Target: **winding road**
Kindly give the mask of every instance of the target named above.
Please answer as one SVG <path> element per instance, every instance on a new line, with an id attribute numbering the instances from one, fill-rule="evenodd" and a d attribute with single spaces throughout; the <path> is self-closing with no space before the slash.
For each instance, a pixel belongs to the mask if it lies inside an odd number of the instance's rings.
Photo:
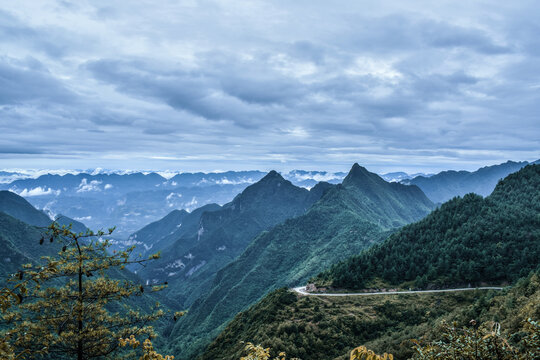
<path id="1" fill-rule="evenodd" d="M 291 290 L 302 295 L 311 296 L 364 296 L 383 295 L 406 294 L 431 293 L 454 292 L 464 291 L 483 290 L 503 290 L 503 287 L 486 287 L 464 288 L 433 290 L 404 291 L 394 291 L 363 293 L 311 293 L 307 292 L 305 286 L 292 288 Z"/>

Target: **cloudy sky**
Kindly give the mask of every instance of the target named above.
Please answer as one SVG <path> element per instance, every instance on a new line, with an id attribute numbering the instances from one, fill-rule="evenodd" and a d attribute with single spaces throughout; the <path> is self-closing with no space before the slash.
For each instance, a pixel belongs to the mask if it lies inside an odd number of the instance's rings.
<path id="1" fill-rule="evenodd" d="M 540 157 L 540 4 L 536 1 L 335 1 L 293 0 L 256 1 L 238 0 L 82 1 L 0 1 L 0 168 L 90 168 L 203 170 L 248 169 L 296 169 L 346 170 L 355 161 L 375 171 L 434 171 L 446 169 L 471 169 L 508 160 L 534 160 Z"/>

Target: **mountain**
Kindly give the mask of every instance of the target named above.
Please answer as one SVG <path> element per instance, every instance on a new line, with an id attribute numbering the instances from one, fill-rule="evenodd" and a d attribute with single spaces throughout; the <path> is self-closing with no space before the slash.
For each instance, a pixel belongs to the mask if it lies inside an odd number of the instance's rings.
<path id="1" fill-rule="evenodd" d="M 0 184 L 3 184 L 10 183 L 16 180 L 28 177 L 28 176 L 19 172 L 9 171 L 0 171 Z"/>
<path id="2" fill-rule="evenodd" d="M 0 190 L 9 190 L 23 196 L 34 206 L 45 211 L 53 218 L 60 213 L 82 222 L 94 229 L 116 226 L 115 241 L 124 242 L 133 233 L 152 222 L 157 221 L 176 208 L 190 211 L 210 203 L 224 204 L 230 201 L 247 186 L 260 180 L 266 173 L 259 171 L 231 171 L 216 173 L 179 173 L 169 178 L 156 173 L 135 172 L 131 173 L 104 173 L 97 170 L 90 173 L 45 174 L 31 179 L 30 171 L 23 174 L 8 171 L 0 172 Z M 434 176 L 422 175 L 408 179 L 417 174 L 391 173 L 380 176 L 390 182 L 400 181 L 406 184 L 414 184 L 420 187 L 433 202 L 443 202 L 455 196 L 473 192 L 486 196 L 491 192 L 499 179 L 527 164 L 527 162 L 509 163 L 483 168 L 471 173 L 466 171 L 446 171 Z M 281 173 L 283 177 L 297 186 L 310 188 L 322 181 L 336 184 L 341 182 L 346 174 L 341 172 L 293 170 Z M 18 179 L 4 184 L 9 179 Z"/>
<path id="3" fill-rule="evenodd" d="M 336 265 L 316 278 L 317 284 L 343 288 L 366 288 L 386 286 L 419 287 L 440 287 L 462 285 L 476 285 L 485 283 L 498 284 L 512 282 L 534 270 L 540 269 L 540 165 L 529 165 L 500 181 L 491 195 L 485 198 L 474 194 L 469 194 L 462 198 L 455 198 L 444 204 L 421 221 L 407 226 L 391 236 L 383 243 Z"/>
<path id="4" fill-rule="evenodd" d="M 151 254 L 159 252 L 171 245 L 185 234 L 194 234 L 198 229 L 201 215 L 205 212 L 217 211 L 221 206 L 214 204 L 207 204 L 195 210 L 190 213 L 184 210 L 174 210 L 161 219 L 148 225 L 131 235 L 127 240 L 122 243 L 122 247 L 136 245 L 136 253 L 141 253 L 144 258 Z"/>
<path id="5" fill-rule="evenodd" d="M 15 272 L 19 270 L 22 264 L 33 262 L 37 262 L 41 256 L 50 255 L 54 252 L 48 251 L 51 247 L 47 249 L 39 244 L 42 232 L 35 227 L 27 224 L 5 213 L 0 211 L 0 245 L 1 249 L 0 264 L 0 285 L 1 287 L 7 275 Z"/>
<path id="6" fill-rule="evenodd" d="M 153 222 L 131 235 L 122 245 L 127 246 L 136 245 L 136 251 L 141 253 L 145 258 L 149 251 L 155 253 L 166 247 L 170 243 L 164 241 L 168 235 L 173 234 L 182 224 L 184 218 L 190 214 L 184 210 L 173 210 L 160 220 Z"/>
<path id="7" fill-rule="evenodd" d="M 298 186 L 309 188 L 313 187 L 319 182 L 327 182 L 332 184 L 336 184 L 340 183 L 347 174 L 342 172 L 338 172 L 334 173 L 323 171 L 313 171 L 297 170 L 293 170 L 287 173 L 283 173 L 284 178 L 290 181 L 294 184 Z"/>
<path id="8" fill-rule="evenodd" d="M 207 184 L 203 186 L 183 187 L 156 174 L 147 174 L 137 173 L 124 175 L 114 174 L 103 174 L 93 175 L 81 173 L 82 174 L 44 175 L 37 178 L 20 180 L 0 186 L 22 195 L 36 207 L 45 210 L 54 217 L 58 213 L 66 214 L 86 224 L 93 229 L 106 228 L 116 225 L 115 238 L 124 241 L 128 236 L 149 223 L 158 220 L 168 214 L 171 210 L 178 209 L 192 210 L 209 203 L 227 203 L 249 184 Z"/>
<path id="9" fill-rule="evenodd" d="M 34 178 L 23 178 L 7 183 L 0 183 L 0 189 L 10 190 L 24 197 L 34 206 L 45 211 L 54 218 L 59 212 L 83 222 L 93 229 L 106 228 L 116 225 L 115 240 L 122 244 L 132 234 L 151 222 L 157 221 L 176 208 L 190 211 L 210 203 L 224 204 L 229 202 L 248 186 L 260 180 L 266 173 L 259 171 L 232 171 L 216 173 L 184 173 L 176 174 L 168 179 L 156 173 L 103 173 L 96 171 L 90 173 L 45 174 Z M 297 186 L 310 188 L 320 181 L 326 179 L 330 182 L 340 182 L 343 177 L 339 172 L 335 174 L 315 171 L 294 170 L 283 175 Z M 17 179 L 16 173 L 4 172 L 6 180 L 12 175 Z"/>
<path id="10" fill-rule="evenodd" d="M 500 181 L 491 195 L 486 198 L 472 194 L 449 201 L 420 221 L 406 226 L 383 242 L 350 259 L 336 265 L 316 278 L 320 286 L 332 286 L 340 288 L 442 286 L 476 285 L 494 283 L 514 282 L 513 286 L 501 292 L 474 291 L 439 294 L 426 294 L 331 297 L 300 296 L 286 289 L 276 290 L 244 312 L 237 315 L 208 347 L 200 359 L 231 359 L 243 354 L 241 341 L 250 341 L 273 349 L 272 357 L 282 350 L 293 358 L 346 360 L 349 351 L 356 346 L 363 345 L 377 353 L 390 352 L 398 359 L 409 359 L 412 354 L 411 338 L 429 340 L 440 338 L 437 328 L 441 321 L 456 322 L 461 326 L 469 325 L 471 318 L 480 323 L 498 322 L 506 335 L 520 333 L 523 321 L 528 318 L 537 319 L 540 309 L 540 165 L 530 165 Z M 519 335 L 509 339 L 519 341 Z"/>
<path id="11" fill-rule="evenodd" d="M 53 220 L 48 215 L 43 212 L 38 210 L 22 197 L 10 191 L 0 191 L 0 212 L 3 212 L 27 224 L 40 227 L 45 227 L 51 224 Z M 83 232 L 87 229 L 85 225 L 68 217 L 61 215 L 57 215 L 54 220 L 61 225 L 72 225 L 72 230 L 76 232 Z"/>
<path id="12" fill-rule="evenodd" d="M 10 191 L 0 191 L 0 211 L 5 213 L 28 224 L 38 226 L 48 226 L 52 221 L 49 216 L 33 207 L 29 202 L 22 197 Z"/>
<path id="13" fill-rule="evenodd" d="M 178 322 L 170 336 L 171 352 L 181 358 L 194 358 L 235 314 L 243 310 L 272 290 L 284 286 L 291 286 L 302 282 L 339 260 L 357 253 L 361 250 L 380 241 L 396 228 L 419 219 L 428 214 L 434 205 L 418 187 L 386 182 L 378 176 L 355 164 L 341 184 L 331 187 L 304 215 L 291 219 L 256 237 L 245 251 L 235 260 L 218 272 L 210 292 L 194 303 L 185 317 Z"/>
<path id="14" fill-rule="evenodd" d="M 21 270 L 23 264 L 34 263 L 40 263 L 44 256 L 56 256 L 64 244 L 59 241 L 50 242 L 46 227 L 50 225 L 52 221 L 45 213 L 36 209 L 23 198 L 16 194 L 8 191 L 0 191 L 0 288 L 4 285 L 9 275 Z M 172 307 L 176 308 L 180 306 L 174 299 L 167 299 L 160 294 L 151 292 L 130 300 L 130 304 L 142 309 L 149 309 L 151 305 L 158 301 L 165 305 L 165 308 Z M 126 279 L 140 284 L 142 280 L 130 271 L 117 269 L 111 269 L 106 272 L 110 277 L 118 279 Z M 85 232 L 87 229 L 85 225 L 67 217 L 60 215 L 54 220 L 61 225 L 72 225 L 72 232 Z M 168 321 L 162 320 L 158 325 L 162 326 Z M 45 242 L 40 242 L 41 237 L 45 237 Z"/>
<path id="15" fill-rule="evenodd" d="M 70 193 L 80 193 L 104 190 L 111 190 L 116 188 L 117 191 L 128 192 L 146 189 L 150 187 L 158 186 L 167 180 L 165 178 L 155 173 L 145 174 L 138 172 L 139 173 L 126 174 L 122 175 L 118 174 L 94 174 L 83 173 L 73 174 L 69 173 L 64 175 L 52 174 L 48 174 L 42 175 L 36 178 L 31 178 L 15 180 L 9 184 L 10 187 L 21 190 L 26 188 L 28 190 L 37 188 L 48 189 Z"/>
<path id="16" fill-rule="evenodd" d="M 242 184 L 249 185 L 258 181 L 265 176 L 265 173 L 260 171 L 226 171 L 228 172 L 210 173 L 184 173 L 178 174 L 169 179 L 169 183 L 176 183 L 177 186 L 186 187 L 220 185 L 237 185 Z"/>
<path id="17" fill-rule="evenodd" d="M 418 176 L 412 179 L 401 181 L 405 184 L 417 185 L 430 199 L 436 203 L 441 203 L 451 199 L 456 196 L 463 196 L 469 193 L 475 193 L 479 195 L 486 196 L 492 192 L 499 180 L 529 164 L 527 161 L 517 162 L 509 161 L 502 164 L 483 167 L 473 172 L 463 171 L 444 171 L 430 177 L 422 176 Z"/>
<path id="18" fill-rule="evenodd" d="M 0 246 L 1 250 L 0 267 L 0 278 L 4 278 L 9 274 L 20 269 L 22 264 L 32 262 L 38 262 L 42 256 L 51 255 L 55 254 L 60 248 L 56 243 L 52 244 L 40 245 L 39 241 L 42 235 L 45 231 L 45 227 L 49 226 L 53 221 L 43 212 L 38 210 L 22 197 L 12 192 L 6 191 L 0 191 Z M 83 224 L 63 216 L 59 216 L 56 220 L 60 225 L 67 225 L 72 224 L 73 231 L 80 232 L 85 231 L 86 227 Z"/>
<path id="19" fill-rule="evenodd" d="M 287 219 L 303 214 L 311 205 L 321 197 L 325 190 L 333 186 L 323 182 L 309 190 L 295 186 L 275 171 L 271 171 L 257 183 L 249 186 L 229 203 L 213 211 L 197 212 L 198 219 L 196 228 L 186 229 L 173 244 L 163 249 L 161 258 L 137 272 L 141 277 L 150 283 L 169 281 L 168 295 L 186 304 L 190 304 L 199 296 L 208 290 L 217 271 L 234 259 L 245 249 L 254 237 L 264 230 L 268 230 Z"/>

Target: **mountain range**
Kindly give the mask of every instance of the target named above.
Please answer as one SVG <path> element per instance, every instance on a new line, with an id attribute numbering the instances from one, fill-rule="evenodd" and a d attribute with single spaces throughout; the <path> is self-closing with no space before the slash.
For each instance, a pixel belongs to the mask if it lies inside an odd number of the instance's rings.
<path id="1" fill-rule="evenodd" d="M 264 296 L 268 292 L 279 287 L 295 285 L 306 280 L 345 256 L 350 256 L 382 240 L 390 232 L 401 226 L 424 217 L 433 209 L 434 205 L 418 187 L 386 182 L 380 177 L 355 164 L 341 184 L 328 188 L 322 197 L 305 214 L 288 220 L 257 236 L 240 256 L 217 273 L 209 292 L 195 302 L 186 316 L 179 321 L 170 335 L 171 351 L 184 359 L 188 359 L 199 353 L 233 316 Z"/>
<path id="2" fill-rule="evenodd" d="M 62 247 L 62 243 L 58 241 L 50 241 L 46 228 L 54 221 L 47 214 L 35 208 L 27 201 L 17 194 L 7 191 L 0 191 L 0 250 L 0 287 L 4 286 L 6 281 L 10 275 L 20 270 L 23 264 L 33 263 L 37 264 L 43 261 L 41 257 L 58 255 Z M 130 300 L 130 304 L 144 311 L 148 309 L 157 301 L 164 304 L 164 309 L 176 308 L 180 306 L 174 300 L 164 297 L 159 293 L 150 292 Z M 127 280 L 137 283 L 142 283 L 141 278 L 129 271 L 115 268 L 107 270 L 108 276 L 118 279 Z M 76 233 L 86 232 L 87 228 L 84 224 L 64 216 L 60 215 L 54 220 L 60 225 L 72 225 L 71 230 Z M 162 326 L 167 322 L 162 320 L 158 326 Z M 41 241 L 44 237 L 46 241 Z"/>
<path id="3" fill-rule="evenodd" d="M 280 351 L 286 351 L 288 356 L 315 359 L 345 360 L 349 351 L 356 345 L 361 344 L 380 353 L 388 351 L 394 354 L 396 359 L 406 359 L 413 355 L 411 338 L 426 340 L 437 335 L 435 328 L 443 320 L 450 320 L 469 325 L 471 319 L 484 322 L 497 321 L 507 333 L 520 333 L 523 320 L 529 317 L 535 319 L 540 315 L 540 217 L 540 165 L 529 165 L 500 181 L 491 195 L 486 198 L 473 194 L 450 200 L 423 219 L 404 227 L 383 241 L 344 261 L 338 263 L 313 279 L 321 289 L 377 289 L 394 287 L 421 288 L 472 286 L 491 284 L 514 286 L 498 294 L 481 290 L 461 293 L 328 297 L 299 296 L 287 289 L 276 290 L 244 312 L 237 315 L 208 347 L 200 360 L 237 358 L 242 350 L 241 341 L 246 339 L 275 350 L 273 357 Z"/>
<path id="4" fill-rule="evenodd" d="M 0 189 L 9 190 L 23 196 L 36 207 L 47 212 L 53 217 L 60 213 L 82 222 L 95 229 L 117 226 L 115 236 L 119 242 L 126 241 L 127 237 L 151 222 L 157 221 L 176 208 L 191 211 L 206 204 L 215 203 L 222 205 L 230 201 L 247 186 L 260 180 L 267 173 L 259 171 L 233 171 L 210 173 L 168 173 L 166 177 L 154 172 L 104 172 L 98 169 L 89 173 L 84 172 L 57 174 L 43 174 L 35 178 L 31 174 L 8 171 L 0 171 Z M 445 171 L 435 175 L 427 174 L 409 174 L 402 172 L 388 173 L 380 176 L 387 181 L 418 185 L 434 203 L 444 202 L 455 196 L 461 196 L 469 192 L 474 192 L 484 196 L 489 195 L 499 179 L 524 166 L 527 162 L 508 162 L 503 164 L 486 167 L 473 172 L 463 171 Z M 297 186 L 311 188 L 321 181 L 337 184 L 342 181 L 347 173 L 337 172 L 293 170 L 288 172 L 283 172 L 282 176 Z"/>
<path id="5" fill-rule="evenodd" d="M 156 173 L 145 173 L 137 172 L 124 174 L 116 173 L 91 173 L 44 174 L 36 178 L 30 178 L 23 174 L 10 172 L 0 172 L 0 189 L 9 190 L 23 196 L 36 207 L 47 212 L 53 217 L 59 213 L 66 214 L 94 229 L 117 226 L 115 235 L 118 241 L 125 241 L 128 236 L 151 222 L 159 220 L 172 210 L 179 209 L 190 211 L 210 203 L 224 204 L 230 201 L 247 186 L 260 180 L 266 173 L 259 171 L 229 171 L 218 173 L 182 173 L 166 178 Z M 299 186 L 310 188 L 320 181 L 315 178 L 334 183 L 340 183 L 345 174 L 316 171 L 306 171 L 294 170 L 283 175 Z M 10 178 L 15 180 L 7 182 Z"/>

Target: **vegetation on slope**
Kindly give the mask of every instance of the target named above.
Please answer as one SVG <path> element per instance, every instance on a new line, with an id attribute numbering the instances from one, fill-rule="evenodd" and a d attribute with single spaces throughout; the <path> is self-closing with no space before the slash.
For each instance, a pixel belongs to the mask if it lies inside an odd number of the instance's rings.
<path id="1" fill-rule="evenodd" d="M 42 211 L 36 209 L 35 207 L 22 197 L 10 191 L 0 191 L 0 211 L 28 224 L 41 227 L 46 227 L 51 224 L 52 221 L 50 217 Z M 72 228 L 76 231 L 83 232 L 86 230 L 86 226 L 79 222 L 63 215 L 57 215 L 55 221 L 62 225 L 67 225 L 72 224 Z"/>
<path id="2" fill-rule="evenodd" d="M 196 233 L 199 228 L 202 213 L 220 210 L 221 206 L 217 204 L 207 204 L 189 213 L 184 210 L 174 210 L 159 220 L 151 223 L 129 236 L 127 245 L 137 245 L 136 253 L 142 253 L 143 257 L 158 252 L 163 252 L 170 246 L 174 246 L 175 252 L 187 251 L 193 244 L 189 241 L 179 241 L 179 239 L 187 240 Z"/>
<path id="3" fill-rule="evenodd" d="M 3 190 L 5 191 L 0 191 L 0 211 L 5 213 L 28 224 L 38 226 L 47 226 L 51 223 L 51 219 L 43 212 L 36 209 L 26 200 L 22 197 L 12 192 Z"/>
<path id="4" fill-rule="evenodd" d="M 540 247 L 540 165 L 529 165 L 518 172 L 510 175 L 499 183 L 492 195 L 484 199 L 471 193 L 463 198 L 455 198 L 443 205 L 421 221 L 407 226 L 391 236 L 384 242 L 352 258 L 337 264 L 327 271 L 319 275 L 315 280 L 319 285 L 329 285 L 340 288 L 363 288 L 398 285 L 422 288 L 433 286 L 441 287 L 454 285 L 511 282 L 539 267 Z"/>
<path id="5" fill-rule="evenodd" d="M 540 277 L 536 274 L 531 274 L 512 287 L 501 292 L 476 290 L 471 292 L 344 297 L 326 297 L 300 296 L 285 289 L 276 290 L 248 310 L 239 314 L 212 343 L 199 359 L 206 360 L 233 359 L 239 357 L 243 348 L 242 341 L 249 341 L 279 351 L 285 351 L 289 356 L 313 360 L 345 360 L 353 347 L 361 344 L 377 353 L 390 352 L 397 359 L 406 359 L 414 354 L 412 339 L 419 339 L 423 345 L 442 338 L 444 329 L 439 326 L 444 319 L 447 323 L 456 322 L 457 326 L 469 326 L 470 320 L 475 319 L 478 323 L 499 322 L 504 336 L 508 336 L 512 346 L 516 346 L 524 335 L 522 322 L 528 318 L 540 319 Z"/>
<path id="6" fill-rule="evenodd" d="M 55 252 L 49 247 L 45 249 L 39 245 L 39 241 L 43 233 L 38 229 L 8 215 L 0 211 L 0 246 L 1 250 L 0 263 L 0 285 L 4 284 L 4 279 L 10 274 L 15 272 L 19 269 L 21 265 L 30 262 L 35 262 L 42 256 L 49 255 Z"/>
<path id="7" fill-rule="evenodd" d="M 133 241 L 137 246 L 137 252 L 143 251 L 143 256 L 151 254 L 159 251 L 167 253 L 167 248 L 173 246 L 176 253 L 187 251 L 193 246 L 192 237 L 195 235 L 200 227 L 201 217 L 204 213 L 220 210 L 221 206 L 217 204 L 207 204 L 190 212 L 185 215 L 183 210 L 174 210 L 163 218 L 146 226 L 133 234 L 128 238 L 128 242 Z"/>

